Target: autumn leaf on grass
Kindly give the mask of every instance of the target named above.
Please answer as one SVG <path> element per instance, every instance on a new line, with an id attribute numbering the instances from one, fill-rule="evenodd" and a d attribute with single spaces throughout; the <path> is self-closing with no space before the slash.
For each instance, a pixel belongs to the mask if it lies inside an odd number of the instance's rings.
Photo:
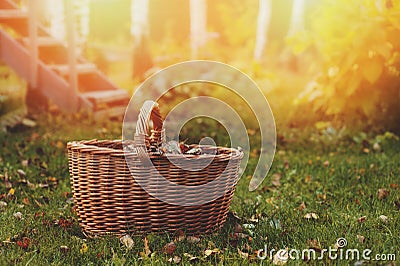
<path id="1" fill-rule="evenodd" d="M 308 213 L 304 215 L 304 219 L 305 218 L 309 220 L 311 219 L 315 219 L 315 220 L 319 218 L 319 217 L 316 213 L 312 212 L 313 213 Z"/>
<path id="2" fill-rule="evenodd" d="M 144 238 L 144 252 L 145 256 L 149 256 L 152 252 L 149 247 L 149 242 L 147 236 Z"/>
<path id="3" fill-rule="evenodd" d="M 164 244 L 163 251 L 164 253 L 169 255 L 174 253 L 176 249 L 176 244 L 174 242 L 171 242 L 167 243 L 165 246 Z"/>
<path id="4" fill-rule="evenodd" d="M 237 249 L 238 253 L 240 256 L 241 257 L 244 259 L 248 259 L 249 255 L 249 253 L 241 251 L 238 247 Z"/>
<path id="5" fill-rule="evenodd" d="M 25 177 L 26 175 L 26 174 L 22 169 L 18 169 L 17 172 L 20 177 Z"/>
<path id="6" fill-rule="evenodd" d="M 186 237 L 183 231 L 181 230 L 177 230 L 175 234 L 174 242 L 180 242 L 184 240 L 185 240 Z"/>
<path id="7" fill-rule="evenodd" d="M 194 262 L 199 260 L 199 258 L 188 253 L 184 253 L 183 256 L 188 258 L 189 262 Z"/>
<path id="8" fill-rule="evenodd" d="M 23 216 L 21 212 L 17 212 L 13 214 L 14 217 L 19 220 L 23 219 Z"/>
<path id="9" fill-rule="evenodd" d="M 380 188 L 382 189 L 378 189 L 377 195 L 378 193 L 378 199 L 381 200 L 382 200 L 388 197 L 390 193 L 390 191 L 389 190 L 385 188 Z"/>
<path id="10" fill-rule="evenodd" d="M 288 248 L 284 249 L 282 249 L 278 250 L 276 254 L 273 257 L 273 264 L 276 265 L 282 265 L 286 264 L 289 258 L 289 255 Z"/>
<path id="11" fill-rule="evenodd" d="M 67 246 L 64 245 L 60 246 L 60 252 L 64 254 L 68 253 L 70 250 L 71 249 Z"/>
<path id="12" fill-rule="evenodd" d="M 318 244 L 318 240 L 314 239 L 308 239 L 307 242 L 307 246 L 311 249 L 316 250 L 314 251 L 320 252 L 322 251 L 322 247 L 321 249 L 319 242 Z"/>
<path id="13" fill-rule="evenodd" d="M 195 236 L 187 236 L 186 239 L 188 242 L 192 244 L 200 242 L 200 238 Z"/>
<path id="14" fill-rule="evenodd" d="M 80 249 L 80 254 L 86 253 L 88 251 L 88 247 L 86 243 L 83 243 L 81 248 Z"/>
<path id="15" fill-rule="evenodd" d="M 207 257 L 213 254 L 218 254 L 220 253 L 220 249 L 216 248 L 212 249 L 206 249 L 204 252 L 205 257 Z"/>
<path id="16" fill-rule="evenodd" d="M 368 217 L 365 216 L 363 216 L 357 219 L 358 224 L 359 223 L 363 223 L 366 219 Z"/>
<path id="17" fill-rule="evenodd" d="M 365 237 L 361 235 L 358 235 L 356 236 L 359 242 L 359 243 L 363 244 L 365 240 Z"/>
<path id="18" fill-rule="evenodd" d="M 384 223 L 388 223 L 389 218 L 388 217 L 384 215 L 380 215 L 379 217 L 382 221 Z"/>
<path id="19" fill-rule="evenodd" d="M 281 177 L 281 174 L 276 174 L 278 173 L 274 174 L 273 174 L 272 178 L 272 182 L 271 180 L 273 186 L 278 187 L 282 186 L 281 185 L 280 181 Z"/>
<path id="20" fill-rule="evenodd" d="M 7 197 L 12 198 L 13 197 L 15 193 L 15 189 L 14 188 L 10 188 L 9 193 L 8 191 Z"/>
<path id="21" fill-rule="evenodd" d="M 400 201 L 394 201 L 394 203 L 398 210 L 400 211 Z"/>
<path id="22" fill-rule="evenodd" d="M 175 264 L 179 264 L 181 261 L 181 257 L 177 256 L 173 256 L 175 257 L 168 259 L 168 262 L 172 263 L 173 261 Z"/>
<path id="23" fill-rule="evenodd" d="M 128 248 L 126 249 L 130 249 L 134 246 L 134 242 L 133 240 L 129 235 L 126 235 L 120 238 L 120 242 L 126 246 Z"/>
<path id="24" fill-rule="evenodd" d="M 22 240 L 19 240 L 16 242 L 18 246 L 25 250 L 27 250 L 29 248 L 31 241 L 31 239 L 26 237 L 23 237 Z"/>
<path id="25" fill-rule="evenodd" d="M 299 205 L 298 210 L 300 211 L 304 211 L 302 210 L 306 209 L 306 205 L 305 202 L 303 202 Z"/>

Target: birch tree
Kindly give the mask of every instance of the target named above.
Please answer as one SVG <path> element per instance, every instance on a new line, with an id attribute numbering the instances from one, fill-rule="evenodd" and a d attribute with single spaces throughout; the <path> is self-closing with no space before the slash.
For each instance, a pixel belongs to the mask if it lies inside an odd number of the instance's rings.
<path id="1" fill-rule="evenodd" d="M 191 44 L 192 58 L 194 59 L 198 57 L 199 49 L 204 46 L 207 40 L 207 26 L 206 28 L 207 20 L 206 18 L 207 14 L 206 8 L 207 10 L 206 0 L 190 0 L 190 24 Z"/>
<path id="2" fill-rule="evenodd" d="M 145 75 L 145 72 L 153 66 L 153 63 L 149 47 L 148 48 L 149 31 L 148 18 L 149 8 L 149 4 L 148 0 L 132 0 L 131 5 L 131 25 L 130 29 L 133 40 L 133 72 L 132 74 L 133 78 L 143 79 Z"/>
<path id="3" fill-rule="evenodd" d="M 304 30 L 304 7 L 305 3 L 304 0 L 294 0 L 292 10 L 291 20 L 288 33 L 288 37 L 293 35 L 297 32 Z"/>
<path id="4" fill-rule="evenodd" d="M 260 61 L 265 47 L 267 43 L 267 37 L 268 29 L 270 24 L 271 16 L 272 1 L 270 0 L 259 0 L 259 10 L 257 24 L 256 41 L 255 45 L 254 58 L 255 61 Z"/>

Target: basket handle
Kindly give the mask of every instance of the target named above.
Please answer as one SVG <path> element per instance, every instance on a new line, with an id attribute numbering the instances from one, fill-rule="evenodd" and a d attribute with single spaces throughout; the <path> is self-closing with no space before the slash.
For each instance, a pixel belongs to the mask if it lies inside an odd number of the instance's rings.
<path id="1" fill-rule="evenodd" d="M 149 131 L 149 121 L 151 120 L 153 123 L 153 131 L 150 137 L 150 141 L 160 144 L 165 142 L 165 130 L 163 126 L 163 120 L 160 112 L 158 103 L 153 101 L 146 100 L 140 110 L 136 127 L 136 131 L 134 137 L 134 143 L 138 151 L 139 156 L 143 158 L 145 156 L 146 148 L 150 144 L 147 139 Z"/>

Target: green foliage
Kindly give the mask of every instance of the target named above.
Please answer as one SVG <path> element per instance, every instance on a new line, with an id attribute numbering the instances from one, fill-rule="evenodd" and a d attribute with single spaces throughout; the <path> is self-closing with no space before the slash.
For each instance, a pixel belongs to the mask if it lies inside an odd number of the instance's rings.
<path id="1" fill-rule="evenodd" d="M 306 35 L 303 33 L 291 39 L 289 43 L 297 53 L 311 49 L 315 49 L 322 60 L 317 77 L 298 98 L 298 102 L 304 107 L 311 104 L 313 112 L 321 113 L 328 117 L 353 122 L 358 119 L 363 119 L 364 126 L 376 125 L 399 130 L 398 120 L 400 113 L 398 106 L 400 99 L 400 51 L 400 2 L 391 0 L 367 1 L 323 0 L 313 16 L 311 29 Z"/>

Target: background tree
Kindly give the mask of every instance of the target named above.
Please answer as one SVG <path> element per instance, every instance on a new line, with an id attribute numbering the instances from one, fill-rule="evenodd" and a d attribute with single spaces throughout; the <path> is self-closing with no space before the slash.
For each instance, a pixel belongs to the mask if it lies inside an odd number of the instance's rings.
<path id="1" fill-rule="evenodd" d="M 148 0 L 132 0 L 131 7 L 131 29 L 130 31 L 133 38 L 133 70 L 132 74 L 133 78 L 137 78 L 140 80 L 144 80 L 146 71 L 153 67 L 153 61 L 149 47 L 148 39 L 149 35 L 148 15 L 149 5 Z"/>
<path id="2" fill-rule="evenodd" d="M 256 39 L 254 53 L 254 60 L 256 61 L 260 61 L 261 59 L 264 48 L 267 42 L 267 34 L 271 18 L 271 12 L 272 4 L 271 0 L 259 0 L 259 3 L 257 24 Z"/>
<path id="3" fill-rule="evenodd" d="M 205 44 L 207 40 L 207 5 L 206 0 L 190 0 L 190 33 L 192 56 L 193 59 L 197 58 L 199 50 Z"/>

